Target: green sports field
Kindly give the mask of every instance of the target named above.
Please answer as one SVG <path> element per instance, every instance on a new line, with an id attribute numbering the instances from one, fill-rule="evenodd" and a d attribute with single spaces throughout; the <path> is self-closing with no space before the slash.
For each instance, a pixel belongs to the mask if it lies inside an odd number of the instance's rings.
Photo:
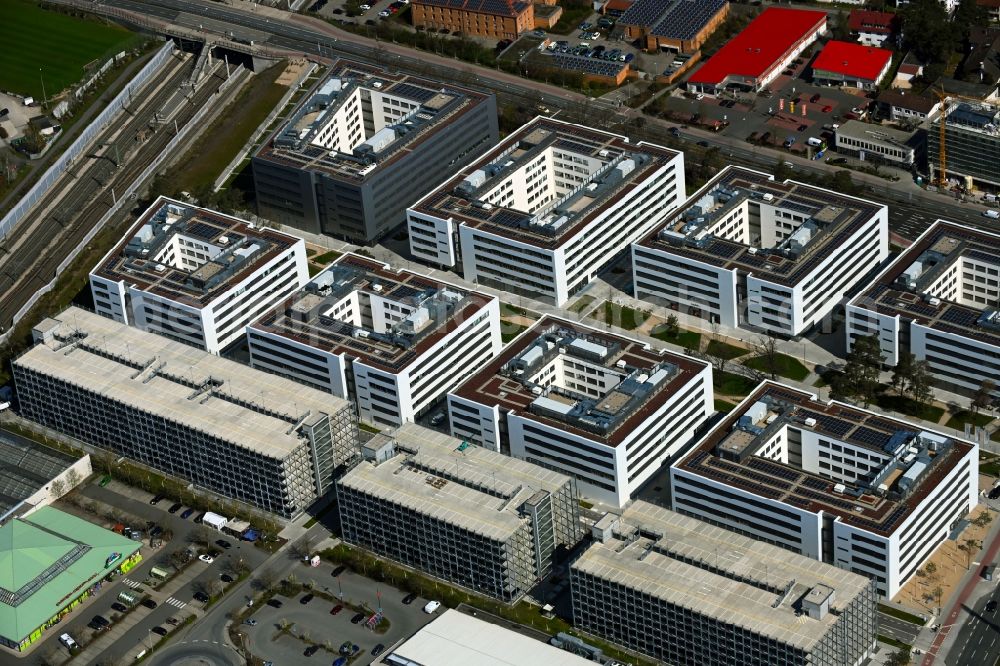
<path id="1" fill-rule="evenodd" d="M 125 29 L 95 21 L 87 21 L 39 8 L 36 3 L 29 0 L 0 0 L 0 89 L 41 98 L 43 77 L 45 92 L 50 98 L 85 77 L 84 66 L 96 59 L 102 59 L 126 48 L 133 40 L 133 34 Z"/>

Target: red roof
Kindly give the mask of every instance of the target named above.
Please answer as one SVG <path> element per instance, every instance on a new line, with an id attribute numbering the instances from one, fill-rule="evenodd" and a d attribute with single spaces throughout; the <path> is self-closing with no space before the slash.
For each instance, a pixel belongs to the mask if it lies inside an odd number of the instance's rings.
<path id="1" fill-rule="evenodd" d="M 854 33 L 865 32 L 879 34 L 890 34 L 894 31 L 896 20 L 896 15 L 892 13 L 863 10 L 851 10 L 849 17 L 849 30 Z"/>
<path id="2" fill-rule="evenodd" d="M 817 57 L 813 64 L 813 71 L 838 73 L 852 79 L 876 81 L 892 57 L 891 51 L 850 42 L 830 41 Z"/>
<path id="3" fill-rule="evenodd" d="M 609 0 L 603 8 L 605 12 L 612 11 L 626 11 L 633 5 L 633 0 Z"/>
<path id="4" fill-rule="evenodd" d="M 720 84 L 727 76 L 734 75 L 750 78 L 760 78 L 766 73 L 790 50 L 804 37 L 825 24 L 827 15 L 824 11 L 794 9 L 770 6 L 741 32 L 727 43 L 714 55 L 688 80 L 692 83 Z"/>

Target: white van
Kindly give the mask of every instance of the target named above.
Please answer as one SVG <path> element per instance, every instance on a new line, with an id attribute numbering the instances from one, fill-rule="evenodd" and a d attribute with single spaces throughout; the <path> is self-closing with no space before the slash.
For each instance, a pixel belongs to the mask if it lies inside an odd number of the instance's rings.
<path id="1" fill-rule="evenodd" d="M 983 212 L 983 216 L 992 219 L 997 220 L 995 219 L 1000 219 L 1000 211 L 996 210 L 987 210 Z"/>
<path id="2" fill-rule="evenodd" d="M 68 633 L 64 633 L 59 636 L 59 640 L 65 647 L 71 651 L 79 647 L 76 641 Z"/>
<path id="3" fill-rule="evenodd" d="M 439 601 L 430 601 L 423 607 L 423 611 L 428 614 L 433 614 L 441 605 Z"/>
<path id="4" fill-rule="evenodd" d="M 807 145 L 813 147 L 817 147 L 821 146 L 824 142 L 820 139 L 815 137 L 811 137 L 807 139 Z"/>

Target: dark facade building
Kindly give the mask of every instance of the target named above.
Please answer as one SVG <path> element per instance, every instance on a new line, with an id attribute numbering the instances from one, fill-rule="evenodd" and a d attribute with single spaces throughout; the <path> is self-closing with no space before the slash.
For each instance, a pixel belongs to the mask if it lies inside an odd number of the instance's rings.
<path id="1" fill-rule="evenodd" d="M 313 233 L 321 233 L 361 243 L 372 242 L 404 222 L 407 208 L 499 139 L 495 96 L 436 81 L 427 80 L 346 61 L 336 62 L 328 78 L 316 86 L 283 126 L 270 136 L 253 157 L 253 170 L 259 215 L 274 221 Z"/>

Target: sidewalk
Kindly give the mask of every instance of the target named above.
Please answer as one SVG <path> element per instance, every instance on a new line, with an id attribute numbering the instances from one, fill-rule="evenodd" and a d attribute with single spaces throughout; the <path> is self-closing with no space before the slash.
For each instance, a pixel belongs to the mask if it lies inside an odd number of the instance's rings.
<path id="1" fill-rule="evenodd" d="M 941 626 L 936 633 L 927 628 L 923 629 L 919 635 L 915 646 L 926 650 L 926 655 L 921 662 L 922 666 L 931 666 L 940 655 L 943 662 L 955 644 L 960 626 L 966 619 L 967 614 L 962 607 L 973 594 L 979 584 L 990 585 L 980 577 L 981 563 L 992 562 L 1000 551 L 1000 520 L 995 516 L 985 542 L 989 545 L 981 551 L 976 564 L 972 565 L 963 577 L 957 590 L 942 608 L 948 609 L 936 622 Z"/>

